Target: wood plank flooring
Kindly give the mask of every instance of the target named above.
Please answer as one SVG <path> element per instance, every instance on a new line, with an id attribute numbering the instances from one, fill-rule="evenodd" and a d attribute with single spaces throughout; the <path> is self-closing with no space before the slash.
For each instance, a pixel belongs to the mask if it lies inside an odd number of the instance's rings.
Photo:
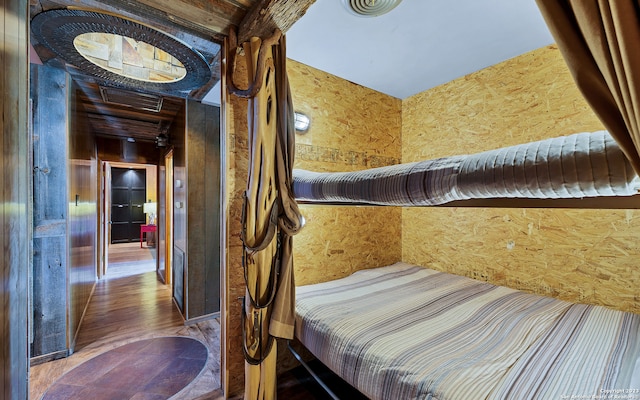
<path id="1" fill-rule="evenodd" d="M 181 395 L 181 399 L 222 399 L 220 388 L 220 325 L 218 319 L 211 319 L 197 324 L 185 326 L 179 312 L 173 303 L 171 296 L 171 288 L 161 283 L 156 277 L 155 261 L 149 248 L 139 248 L 139 243 L 131 243 L 111 246 L 109 256 L 110 262 L 107 276 L 98 282 L 80 330 L 74 354 L 66 358 L 34 366 L 30 369 L 30 399 L 40 399 L 50 385 L 63 374 L 81 363 L 109 350 L 138 340 L 162 336 L 188 336 L 201 340 L 209 349 L 209 358 L 205 371 Z"/>

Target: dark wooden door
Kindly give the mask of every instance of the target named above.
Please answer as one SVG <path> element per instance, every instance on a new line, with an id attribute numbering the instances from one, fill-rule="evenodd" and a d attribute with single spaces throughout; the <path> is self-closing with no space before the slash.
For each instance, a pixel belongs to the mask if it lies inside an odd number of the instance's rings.
<path id="1" fill-rule="evenodd" d="M 140 241 L 140 226 L 146 222 L 143 206 L 146 198 L 146 169 L 112 168 L 111 199 L 111 243 L 122 243 L 136 241 Z"/>

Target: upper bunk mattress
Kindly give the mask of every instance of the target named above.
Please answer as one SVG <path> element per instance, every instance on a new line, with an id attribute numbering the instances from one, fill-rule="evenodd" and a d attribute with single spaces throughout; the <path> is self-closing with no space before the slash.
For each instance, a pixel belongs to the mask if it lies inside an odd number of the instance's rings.
<path id="1" fill-rule="evenodd" d="M 338 203 L 356 203 L 403 206 L 424 206 L 444 204 L 456 200 L 495 198 L 537 198 L 548 199 L 608 196 L 628 196 L 636 194 L 640 185 L 640 180 L 615 140 L 605 131 L 582 133 L 513 146 L 470 155 L 455 156 L 351 172 L 322 173 L 297 169 L 293 170 L 293 192 L 298 201 Z"/>
<path id="2" fill-rule="evenodd" d="M 298 287 L 296 305 L 296 336 L 316 357 L 341 377 L 372 399 L 534 399 L 605 398 L 607 394 L 629 394 L 640 398 L 640 315 L 607 309 L 603 307 L 577 304 L 531 294 L 409 264 L 398 263 L 391 266 L 359 271 L 348 277 L 334 281 Z"/>

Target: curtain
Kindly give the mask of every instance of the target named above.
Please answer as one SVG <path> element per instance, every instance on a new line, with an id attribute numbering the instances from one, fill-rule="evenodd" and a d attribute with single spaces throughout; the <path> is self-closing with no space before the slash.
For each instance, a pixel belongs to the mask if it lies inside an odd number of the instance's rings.
<path id="1" fill-rule="evenodd" d="M 636 172 L 640 174 L 640 49 L 640 2 L 634 0 L 537 0 L 538 5 L 579 89 L 603 124 L 620 146 Z"/>

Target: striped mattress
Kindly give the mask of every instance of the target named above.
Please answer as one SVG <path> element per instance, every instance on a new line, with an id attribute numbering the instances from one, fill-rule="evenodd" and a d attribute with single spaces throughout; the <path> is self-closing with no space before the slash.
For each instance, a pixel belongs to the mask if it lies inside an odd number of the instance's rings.
<path id="1" fill-rule="evenodd" d="M 350 203 L 401 206 L 425 206 L 445 204 L 457 200 L 497 198 L 519 198 L 552 199 L 609 196 L 630 196 L 638 193 L 640 179 L 616 142 L 606 131 L 580 133 L 468 155 L 455 156 L 350 172 L 316 172 L 298 169 L 293 170 L 293 192 L 298 201 L 325 203 Z"/>
<path id="2" fill-rule="evenodd" d="M 359 271 L 348 277 L 334 281 L 298 287 L 296 297 L 296 336 L 319 360 L 369 398 L 382 400 L 429 399 L 600 399 L 613 398 L 640 399 L 640 315 L 607 309 L 603 307 L 577 304 L 527 293 L 405 263 L 398 263 L 390 266 Z"/>

